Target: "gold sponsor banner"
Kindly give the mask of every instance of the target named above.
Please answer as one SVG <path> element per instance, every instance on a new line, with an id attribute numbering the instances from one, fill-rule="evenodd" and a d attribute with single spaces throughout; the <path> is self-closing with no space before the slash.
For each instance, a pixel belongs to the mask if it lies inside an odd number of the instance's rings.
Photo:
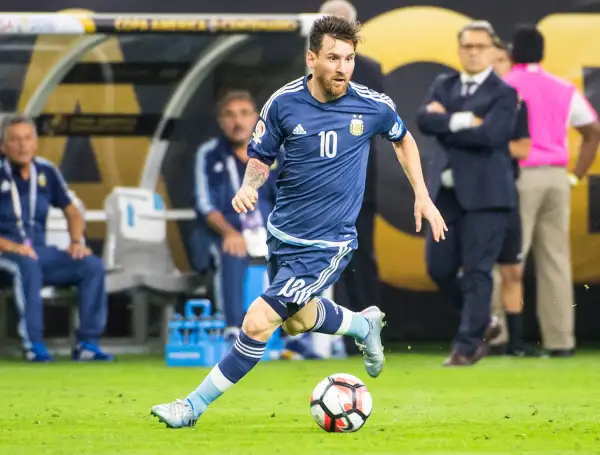
<path id="1" fill-rule="evenodd" d="M 380 62 L 384 73 L 388 74 L 405 65 L 423 62 L 432 62 L 459 69 L 457 50 L 457 32 L 466 23 L 475 19 L 445 8 L 431 7 L 407 7 L 386 12 L 366 22 L 363 29 L 364 43 L 359 48 L 359 52 Z M 587 67 L 600 67 L 600 14 L 553 14 L 542 19 L 538 24 L 546 39 L 545 68 L 553 73 L 574 83 L 579 89 L 583 89 L 583 70 Z M 435 286 L 426 274 L 424 239 L 401 231 L 378 215 L 375 232 L 375 245 L 381 278 L 385 283 L 402 288 L 416 290 L 434 290 Z M 597 258 L 600 247 L 600 235 L 589 233 L 589 197 L 587 181 L 583 182 L 572 191 L 572 212 L 571 229 L 572 259 L 575 282 L 580 284 L 600 282 L 600 263 Z M 580 139 L 575 131 L 570 131 L 571 168 L 576 159 Z M 600 173 L 600 163 L 597 159 L 591 170 L 591 174 Z M 402 112 L 401 100 L 397 100 L 400 114 L 415 115 Z M 398 165 L 398 179 L 402 171 Z"/>
<path id="2" fill-rule="evenodd" d="M 75 126 L 81 130 L 119 127 L 121 131 L 132 131 L 140 117 L 140 107 L 133 84 L 105 84 L 101 85 L 79 84 L 61 84 L 50 95 L 41 114 L 52 115 L 55 127 L 64 127 L 66 119 L 77 119 Z M 93 136 L 89 139 L 102 180 L 98 183 L 78 183 L 69 185 L 82 200 L 88 210 L 102 210 L 104 201 L 115 186 L 138 186 L 151 139 L 137 135 Z M 29 64 L 19 102 L 19 110 L 23 110 L 26 104 L 46 75 L 69 49 L 77 43 L 78 37 L 39 35 L 36 40 Z M 82 59 L 84 63 L 122 62 L 124 58 L 118 39 L 114 36 L 92 50 Z M 68 137 L 58 135 L 40 138 L 40 154 L 59 166 L 66 148 Z M 175 224 L 169 223 L 169 242 L 177 266 L 184 270 L 189 268 L 180 233 Z M 101 223 L 90 223 L 86 228 L 89 238 L 103 238 L 107 227 Z M 161 178 L 156 190 L 164 199 L 166 206 L 170 208 L 170 199 Z M 71 10 L 63 12 L 83 15 L 92 13 L 85 10 Z M 50 52 L 48 48 L 60 50 Z M 90 123 L 89 118 L 96 119 Z"/>

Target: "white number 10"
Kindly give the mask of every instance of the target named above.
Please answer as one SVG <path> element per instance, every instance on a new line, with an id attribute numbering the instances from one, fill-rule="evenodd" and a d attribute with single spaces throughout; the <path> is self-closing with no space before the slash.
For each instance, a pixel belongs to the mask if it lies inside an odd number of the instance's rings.
<path id="1" fill-rule="evenodd" d="M 319 133 L 320 141 L 320 157 L 334 158 L 337 154 L 337 133 L 334 131 L 328 131 L 326 132 L 322 131 Z"/>

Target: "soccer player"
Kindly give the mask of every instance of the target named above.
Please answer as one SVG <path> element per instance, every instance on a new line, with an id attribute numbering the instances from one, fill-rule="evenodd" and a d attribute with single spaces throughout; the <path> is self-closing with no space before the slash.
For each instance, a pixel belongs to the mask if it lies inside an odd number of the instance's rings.
<path id="1" fill-rule="evenodd" d="M 186 399 L 154 406 L 150 412 L 171 428 L 193 426 L 209 405 L 249 372 L 261 359 L 268 339 L 281 324 L 290 335 L 308 331 L 352 336 L 362 352 L 367 373 L 374 378 L 381 373 L 385 360 L 380 334 L 384 324 L 384 314 L 374 305 L 359 313 L 352 312 L 318 295 L 338 279 L 357 244 L 354 223 L 361 206 L 370 138 L 379 133 L 393 143 L 397 155 L 414 189 L 416 230 L 420 232 L 423 216 L 430 222 L 435 241 L 444 239 L 445 222 L 429 197 L 423 178 L 419 153 L 415 142 L 396 112 L 395 105 L 388 97 L 351 82 L 359 29 L 359 25 L 330 15 L 315 21 L 309 36 L 310 44 L 306 59 L 312 74 L 289 83 L 274 93 L 263 107 L 248 152 L 250 158 L 241 187 L 231 202 L 237 212 L 246 213 L 256 208 L 259 187 L 266 182 L 270 167 L 283 143 L 285 156 L 278 183 L 279 190 L 275 207 L 267 223 L 269 255 L 268 260 L 270 287 L 252 303 L 243 322 L 242 331 L 227 355 L 216 365 L 196 390 L 191 392 Z"/>

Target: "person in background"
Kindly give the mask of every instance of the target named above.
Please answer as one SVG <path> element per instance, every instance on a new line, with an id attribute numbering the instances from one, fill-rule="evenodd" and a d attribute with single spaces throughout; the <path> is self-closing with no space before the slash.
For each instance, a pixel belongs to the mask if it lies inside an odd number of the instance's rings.
<path id="1" fill-rule="evenodd" d="M 341 281 L 347 300 L 339 299 L 339 303 L 354 311 L 360 311 L 371 305 L 380 307 L 381 301 L 380 286 L 377 263 L 375 258 L 374 243 L 374 223 L 377 210 L 377 141 L 373 138 L 368 160 L 364 199 L 356 223 L 356 227 L 358 235 L 358 247 L 353 256 L 349 265 L 342 274 Z M 380 93 L 384 92 L 383 82 L 384 78 L 380 63 L 358 53 L 355 57 L 355 69 L 351 80 L 365 86 Z M 342 18 L 352 22 L 357 22 L 357 10 L 348 0 L 326 0 L 318 12 Z M 346 351 L 351 354 L 358 353 L 352 340 L 345 339 Z"/>
<path id="2" fill-rule="evenodd" d="M 202 144 L 196 152 L 195 169 L 195 186 L 196 208 L 199 213 L 198 219 L 207 229 L 202 229 L 208 236 L 211 254 L 217 270 L 215 278 L 215 297 L 217 306 L 224 314 L 227 327 L 225 337 L 236 339 L 245 314 L 244 303 L 244 286 L 246 271 L 252 256 L 257 257 L 266 256 L 266 225 L 267 219 L 274 206 L 277 192 L 275 182 L 278 174 L 276 162 L 267 183 L 260 190 L 260 209 L 248 214 L 237 214 L 231 205 L 231 201 L 242 181 L 248 159 L 247 150 L 258 116 L 254 100 L 249 92 L 238 90 L 225 93 L 217 103 L 217 119 L 223 134 L 219 137 L 211 139 Z"/>
<path id="3" fill-rule="evenodd" d="M 493 72 L 492 65 L 495 54 L 494 43 L 496 35 L 491 25 L 484 21 L 475 21 L 466 26 L 457 33 L 461 71 L 437 76 L 417 114 L 417 123 L 423 134 L 436 138 L 428 175 L 428 184 L 430 195 L 438 206 L 449 228 L 445 242 L 432 242 L 427 237 L 426 250 L 426 262 L 429 275 L 461 314 L 460 323 L 450 356 L 444 362 L 445 366 L 467 366 L 475 364 L 488 353 L 490 342 L 499 335 L 500 328 L 491 317 L 492 271 L 499 257 L 507 229 L 509 215 L 516 206 L 516 192 L 508 144 L 513 136 L 518 102 L 516 91 L 504 82 Z"/>
<path id="4" fill-rule="evenodd" d="M 12 284 L 13 292 L 19 318 L 18 332 L 22 340 L 26 360 L 33 362 L 48 362 L 53 360 L 43 340 L 43 304 L 41 294 L 43 285 L 74 285 L 78 286 L 80 323 L 77 333 L 78 342 L 72 353 L 73 360 L 87 360 L 108 361 L 114 358 L 100 350 L 98 342 L 105 329 L 107 318 L 107 296 L 105 290 L 105 271 L 101 260 L 86 247 L 84 241 L 84 219 L 73 202 L 61 173 L 50 161 L 37 157 L 38 141 L 35 126 L 30 118 L 16 115 L 5 118 L 0 131 L 0 141 L 2 154 L 0 158 L 0 274 L 1 280 Z M 46 244 L 46 221 L 50 205 L 62 209 L 68 225 L 70 244 L 66 252 Z"/>
<path id="5" fill-rule="evenodd" d="M 574 85 L 545 71 L 540 64 L 544 55 L 544 36 L 532 25 L 524 25 L 515 30 L 512 42 L 512 68 L 504 77 L 505 81 L 515 88 L 528 107 L 531 138 L 531 149 L 528 158 L 520 160 L 520 176 L 517 183 L 520 199 L 520 208 L 523 231 L 523 255 L 525 259 L 532 247 L 535 261 L 537 284 L 537 309 L 544 347 L 552 357 L 568 357 L 573 355 L 575 348 L 573 290 L 570 251 L 570 209 L 571 187 L 576 185 L 587 173 L 595 158 L 600 139 L 600 125 L 595 111 Z M 582 137 L 578 158 L 573 171 L 569 173 L 568 126 L 575 127 Z"/>
<path id="6" fill-rule="evenodd" d="M 494 285 L 499 288 L 499 292 L 495 292 L 492 308 L 497 311 L 503 311 L 505 317 L 508 341 L 505 345 L 495 346 L 494 351 L 511 356 L 532 356 L 537 355 L 536 351 L 525 346 L 522 339 L 523 275 L 524 266 L 522 251 L 522 233 L 521 220 L 517 196 L 517 207 L 511 211 L 505 240 L 498 261 L 499 267 L 494 272 Z M 519 167 L 518 162 L 528 157 L 531 145 L 529 129 L 527 104 L 520 99 L 513 137 L 509 144 L 512 161 L 515 183 L 519 176 Z M 512 64 L 507 46 L 498 38 L 494 43 L 496 54 L 493 66 L 497 74 L 502 77 L 510 71 Z"/>

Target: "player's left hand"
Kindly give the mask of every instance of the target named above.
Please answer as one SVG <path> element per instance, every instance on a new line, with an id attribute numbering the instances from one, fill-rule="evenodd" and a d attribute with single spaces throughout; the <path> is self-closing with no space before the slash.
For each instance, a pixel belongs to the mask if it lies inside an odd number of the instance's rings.
<path id="1" fill-rule="evenodd" d="M 436 101 L 431 101 L 426 107 L 426 111 L 429 113 L 434 113 L 443 114 L 447 112 L 445 108 L 440 102 Z"/>
<path id="2" fill-rule="evenodd" d="M 234 197 L 232 201 L 232 205 L 234 209 L 237 213 L 247 213 L 248 210 L 253 211 L 256 203 L 258 199 L 258 194 L 257 190 L 251 187 L 246 186 L 240 188 Z"/>
<path id="3" fill-rule="evenodd" d="M 80 243 L 71 243 L 68 248 L 68 252 L 74 260 L 75 259 L 81 259 L 88 256 L 92 254 L 91 250 L 84 245 Z"/>
<path id="4" fill-rule="evenodd" d="M 448 230 L 444 220 L 436 206 L 434 205 L 429 196 L 423 196 L 421 197 L 417 197 L 415 201 L 414 211 L 416 227 L 416 232 L 420 232 L 422 228 L 422 219 L 424 218 L 428 220 L 432 229 L 432 234 L 435 241 L 445 240 L 445 234 Z"/>

